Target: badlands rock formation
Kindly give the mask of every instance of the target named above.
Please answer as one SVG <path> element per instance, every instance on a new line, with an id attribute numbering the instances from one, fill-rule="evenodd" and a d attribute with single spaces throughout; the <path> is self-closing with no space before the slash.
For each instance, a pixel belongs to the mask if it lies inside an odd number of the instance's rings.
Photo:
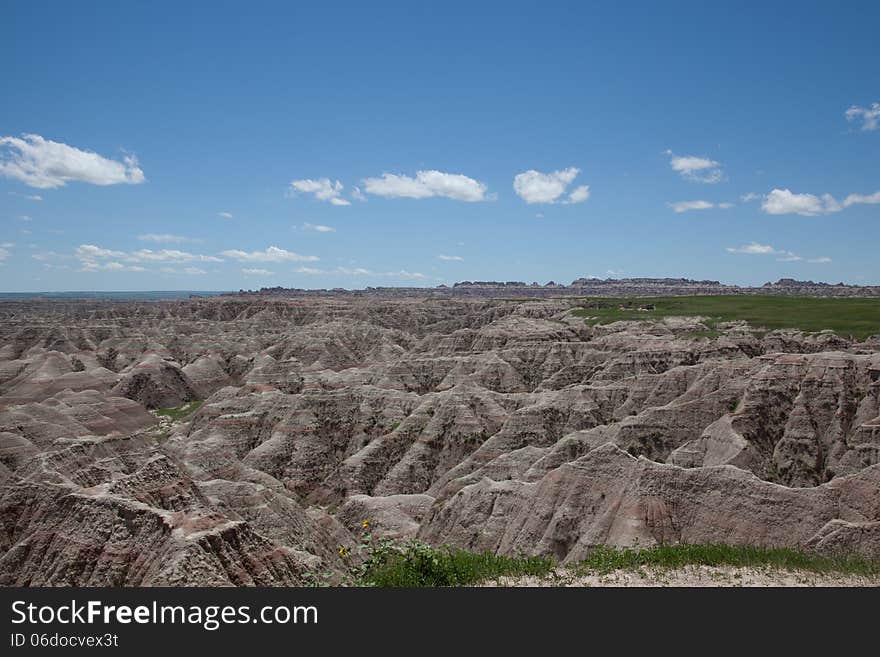
<path id="1" fill-rule="evenodd" d="M 665 542 L 718 542 L 853 552 L 880 558 L 880 339 L 852 342 L 828 333 L 760 332 L 742 324 L 728 324 L 717 338 L 693 337 L 706 328 L 697 317 L 591 326 L 572 314 L 578 299 L 494 299 L 270 298 L 245 296 L 172 302 L 5 302 L 0 310 L 0 585 L 300 585 L 328 571 L 337 582 L 348 566 L 337 550 L 357 543 L 361 520 L 369 518 L 377 534 L 505 553 L 551 554 L 560 561 L 579 560 L 595 545 L 649 545 Z M 178 406 L 204 399 L 197 412 L 168 427 L 149 410 Z"/>

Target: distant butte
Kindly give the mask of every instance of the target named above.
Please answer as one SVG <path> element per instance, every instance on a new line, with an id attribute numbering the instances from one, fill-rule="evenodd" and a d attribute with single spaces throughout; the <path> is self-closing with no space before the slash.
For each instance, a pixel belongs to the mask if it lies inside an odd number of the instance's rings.
<path id="1" fill-rule="evenodd" d="M 880 286 L 858 286 L 841 282 L 833 284 L 784 278 L 756 287 L 746 287 L 722 283 L 715 280 L 695 280 L 683 278 L 630 278 L 618 279 L 578 278 L 566 286 L 550 281 L 544 285 L 519 281 L 462 281 L 451 286 L 441 285 L 434 287 L 369 287 L 362 289 L 310 289 L 275 287 L 266 287 L 255 290 L 241 290 L 233 296 L 251 295 L 289 297 L 336 296 L 422 297 L 535 298 L 569 296 L 652 296 L 709 295 L 789 295 L 835 297 L 880 297 Z"/>

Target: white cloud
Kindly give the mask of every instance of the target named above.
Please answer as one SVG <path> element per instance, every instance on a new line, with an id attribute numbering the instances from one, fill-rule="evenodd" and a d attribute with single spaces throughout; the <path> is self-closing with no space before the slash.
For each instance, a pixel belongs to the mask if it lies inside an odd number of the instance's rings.
<path id="1" fill-rule="evenodd" d="M 759 194 L 751 192 L 741 195 L 740 200 L 743 202 L 749 202 L 755 200 L 761 199 L 763 197 Z"/>
<path id="2" fill-rule="evenodd" d="M 0 174 L 20 181 L 33 188 L 46 189 L 64 187 L 68 181 L 79 181 L 96 185 L 139 184 L 146 180 L 135 156 L 128 154 L 120 161 L 105 158 L 93 152 L 81 150 L 63 143 L 47 140 L 38 135 L 26 134 L 21 137 L 0 137 Z"/>
<path id="3" fill-rule="evenodd" d="M 335 232 L 337 230 L 335 228 L 330 226 L 317 224 L 305 223 L 301 226 L 303 230 L 323 233 L 331 232 Z"/>
<path id="4" fill-rule="evenodd" d="M 774 189 L 763 198 L 761 208 L 765 213 L 774 215 L 791 214 L 798 214 L 804 216 L 812 216 L 840 211 L 841 205 L 829 194 L 825 194 L 821 197 L 811 194 L 796 194 L 787 189 Z"/>
<path id="5" fill-rule="evenodd" d="M 574 204 L 586 201 L 590 195 L 590 188 L 585 184 L 574 189 L 569 196 L 567 201 L 563 201 L 566 203 Z"/>
<path id="6" fill-rule="evenodd" d="M 798 214 L 804 216 L 814 216 L 838 212 L 853 205 L 860 204 L 880 204 L 880 191 L 868 195 L 856 194 L 850 194 L 842 202 L 838 202 L 832 195 L 826 193 L 821 196 L 806 193 L 800 194 L 794 193 L 787 189 L 774 189 L 763 197 L 761 208 L 765 213 L 774 215 L 791 214 Z"/>
<path id="7" fill-rule="evenodd" d="M 26 215 L 22 215 L 18 217 L 18 221 L 25 222 L 31 222 L 32 220 L 31 216 Z"/>
<path id="8" fill-rule="evenodd" d="M 529 170 L 518 174 L 514 177 L 513 188 L 517 195 L 529 204 L 542 203 L 550 204 L 555 203 L 564 195 L 568 187 L 581 171 L 576 167 L 570 167 L 566 169 L 545 173 L 534 170 Z M 562 203 L 571 204 L 586 201 L 590 195 L 589 186 L 583 185 L 574 189 Z"/>
<path id="9" fill-rule="evenodd" d="M 180 243 L 190 241 L 195 241 L 190 238 L 172 234 L 164 233 L 162 234 L 149 233 L 136 236 L 139 241 L 146 241 L 160 243 Z"/>
<path id="10" fill-rule="evenodd" d="M 682 201 L 666 204 L 677 213 L 681 213 L 693 210 L 700 210 L 716 208 L 721 209 L 728 209 L 734 207 L 734 203 L 726 202 L 713 203 L 703 200 L 694 200 L 690 201 Z"/>
<path id="11" fill-rule="evenodd" d="M 424 279 L 426 275 L 416 272 L 410 272 L 406 270 L 379 272 L 374 271 L 364 268 L 350 268 L 341 266 L 334 269 L 327 270 L 307 267 L 300 267 L 295 272 L 310 275 L 333 275 L 356 276 L 381 277 L 409 280 L 417 280 Z"/>
<path id="12" fill-rule="evenodd" d="M 831 258 L 825 257 L 812 258 L 808 259 L 801 256 L 791 251 L 775 248 L 771 246 L 753 242 L 741 247 L 729 247 L 725 250 L 730 253 L 738 254 L 757 255 L 777 255 L 777 262 L 790 262 L 826 263 L 831 262 Z"/>
<path id="13" fill-rule="evenodd" d="M 690 201 L 682 201 L 666 204 L 677 213 L 681 213 L 693 210 L 699 210 L 710 209 L 716 206 L 713 203 L 702 200 L 694 200 Z"/>
<path id="14" fill-rule="evenodd" d="M 421 199 L 439 196 L 466 202 L 476 202 L 488 200 L 486 185 L 462 174 L 453 174 L 432 170 L 417 171 L 415 177 L 385 173 L 380 177 L 363 179 L 364 188 L 367 193 L 387 198 L 400 198 Z"/>
<path id="15" fill-rule="evenodd" d="M 168 267 L 164 267 L 159 270 L 163 273 L 172 274 L 199 275 L 203 275 L 208 272 L 200 268 L 194 267 L 187 267 L 183 269 L 179 269 Z"/>
<path id="16" fill-rule="evenodd" d="M 437 258 L 444 261 L 463 261 L 464 259 L 463 257 L 455 255 L 447 255 L 439 254 Z"/>
<path id="17" fill-rule="evenodd" d="M 34 195 L 21 194 L 10 190 L 9 194 L 15 196 L 29 200 L 34 201 L 41 201 L 43 200 L 42 196 L 34 194 Z"/>
<path id="18" fill-rule="evenodd" d="M 11 243 L 2 243 L 0 246 L 0 262 L 4 261 L 11 255 L 11 251 L 9 249 L 14 245 Z"/>
<path id="19" fill-rule="evenodd" d="M 851 106 L 845 113 L 846 119 L 851 123 L 862 119 L 862 130 L 867 131 L 872 131 L 880 127 L 880 103 L 874 101 L 870 108 L 866 108 L 858 106 Z"/>
<path id="20" fill-rule="evenodd" d="M 112 261 L 104 263 L 99 263 L 95 261 L 83 261 L 81 271 L 87 272 L 108 271 L 144 272 L 146 268 L 136 265 L 125 265 L 117 261 Z"/>
<path id="21" fill-rule="evenodd" d="M 361 201 L 367 201 L 367 198 L 360 189 L 359 187 L 355 186 L 352 191 L 351 196 L 354 200 Z"/>
<path id="22" fill-rule="evenodd" d="M 229 212 L 224 211 L 216 213 L 218 216 L 225 219 L 231 219 L 233 218 L 233 214 Z"/>
<path id="23" fill-rule="evenodd" d="M 730 253 L 760 255 L 765 255 L 786 254 L 787 252 L 776 249 L 769 245 L 764 245 L 753 242 L 749 244 L 741 247 L 729 247 L 725 250 Z"/>
<path id="24" fill-rule="evenodd" d="M 256 268 L 243 268 L 241 270 L 243 274 L 250 276 L 257 276 L 255 275 L 264 276 L 270 276 L 275 273 L 266 269 Z"/>
<path id="25" fill-rule="evenodd" d="M 114 258 L 122 258 L 126 257 L 125 252 L 106 249 L 93 245 L 86 244 L 78 246 L 75 252 L 76 257 L 82 260 L 88 260 Z"/>
<path id="26" fill-rule="evenodd" d="M 223 262 L 223 260 L 215 256 L 196 254 L 174 249 L 162 249 L 158 251 L 154 251 L 149 249 L 141 249 L 128 254 L 127 259 L 134 261 L 148 261 L 177 263 L 200 262 Z"/>
<path id="27" fill-rule="evenodd" d="M 148 262 L 180 264 L 194 262 L 224 262 L 221 258 L 208 255 L 194 254 L 174 249 L 164 249 L 156 251 L 148 249 L 142 249 L 130 252 L 107 249 L 94 245 L 85 244 L 78 246 L 73 255 L 80 261 L 83 271 L 99 271 L 103 270 L 118 271 L 146 271 L 138 264 Z M 195 268 L 187 268 L 193 271 L 183 270 L 183 273 L 195 273 Z"/>
<path id="28" fill-rule="evenodd" d="M 843 207 L 848 207 L 855 204 L 876 204 L 880 203 L 880 191 L 879 191 L 869 195 L 851 194 L 846 197 L 842 204 Z"/>
<path id="29" fill-rule="evenodd" d="M 776 260 L 782 262 L 796 262 L 803 261 L 802 257 L 792 252 L 783 252 L 783 255 Z"/>
<path id="30" fill-rule="evenodd" d="M 678 173 L 685 179 L 690 181 L 711 184 L 717 183 L 723 181 L 723 173 L 719 162 L 706 158 L 694 156 L 678 156 L 667 149 L 666 154 L 670 156 L 670 165 L 672 169 Z"/>
<path id="31" fill-rule="evenodd" d="M 340 197 L 344 187 L 339 180 L 332 182 L 326 177 L 315 180 L 309 179 L 294 180 L 290 184 L 290 190 L 292 194 L 301 193 L 312 193 L 317 200 L 327 201 L 336 206 L 349 206 L 351 202 Z"/>
<path id="32" fill-rule="evenodd" d="M 269 246 L 266 250 L 260 251 L 247 252 L 240 250 L 227 250 L 222 252 L 222 255 L 229 257 L 242 262 L 275 262 L 275 263 L 288 261 L 307 262 L 313 262 L 319 260 L 318 256 L 302 255 L 274 246 Z"/>

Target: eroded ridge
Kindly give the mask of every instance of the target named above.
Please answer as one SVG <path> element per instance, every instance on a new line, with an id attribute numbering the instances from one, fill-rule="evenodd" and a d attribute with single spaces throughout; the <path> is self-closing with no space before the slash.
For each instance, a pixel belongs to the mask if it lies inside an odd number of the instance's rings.
<path id="1" fill-rule="evenodd" d="M 242 297 L 151 303 L 4 303 L 0 309 L 0 583 L 8 585 L 291 585 L 307 583 L 314 572 L 344 574 L 338 548 L 353 545 L 362 519 L 370 518 L 374 533 L 506 554 L 547 554 L 562 562 L 577 561 L 598 545 L 632 546 L 674 542 L 747 544 L 880 555 L 880 337 L 857 341 L 826 332 L 768 331 L 738 321 L 709 325 L 700 317 L 670 317 L 590 326 L 577 299 L 268 298 Z"/>

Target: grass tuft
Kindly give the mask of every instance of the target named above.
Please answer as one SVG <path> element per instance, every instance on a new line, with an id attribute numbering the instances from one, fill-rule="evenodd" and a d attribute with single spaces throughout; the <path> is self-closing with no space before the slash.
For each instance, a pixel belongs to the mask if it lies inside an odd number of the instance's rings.
<path id="1" fill-rule="evenodd" d="M 356 570 L 355 581 L 362 586 L 405 588 L 466 586 L 501 577 L 533 576 L 544 577 L 553 575 L 556 565 L 551 557 L 501 556 L 486 552 L 478 553 L 444 546 L 437 549 L 415 540 L 400 544 L 381 540 L 378 545 L 373 541 L 367 561 Z M 644 549 L 625 549 L 603 546 L 596 547 L 585 560 L 565 566 L 572 575 L 605 574 L 620 570 L 636 570 L 643 567 L 674 570 L 690 565 L 766 568 L 790 571 L 803 571 L 880 578 L 880 562 L 857 555 L 829 556 L 789 549 L 715 544 L 692 545 L 679 544 L 656 546 Z"/>
<path id="2" fill-rule="evenodd" d="M 200 407 L 203 402 L 202 400 L 195 400 L 178 407 L 158 409 L 155 412 L 157 415 L 167 417 L 176 422 L 193 413 Z"/>
<path id="3" fill-rule="evenodd" d="M 825 573 L 834 573 L 875 577 L 880 576 L 880 562 L 857 555 L 830 556 L 784 548 L 770 548 L 716 544 L 691 545 L 686 544 L 656 546 L 644 549 L 622 549 L 604 546 L 596 547 L 586 560 L 568 566 L 575 574 L 590 572 L 607 573 L 617 570 L 633 570 L 644 566 L 657 568 L 676 569 L 690 565 L 745 567 L 767 567 L 784 570 L 795 570 Z"/>
<path id="4" fill-rule="evenodd" d="M 487 551 L 479 553 L 448 547 L 434 548 L 416 541 L 412 541 L 389 549 L 374 552 L 357 578 L 359 584 L 366 586 L 405 588 L 466 586 L 501 576 L 548 575 L 554 569 L 554 562 L 550 557 L 517 557 L 499 556 Z"/>

